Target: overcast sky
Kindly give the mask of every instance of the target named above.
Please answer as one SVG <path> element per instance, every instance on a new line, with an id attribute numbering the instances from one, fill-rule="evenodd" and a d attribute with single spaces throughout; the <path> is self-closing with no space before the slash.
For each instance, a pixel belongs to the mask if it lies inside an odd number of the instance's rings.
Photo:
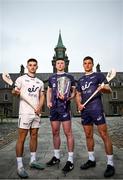
<path id="1" fill-rule="evenodd" d="M 4 71 L 12 73 L 16 73 L 20 71 L 20 65 L 22 64 L 26 67 L 26 62 L 30 57 L 36 58 L 39 62 L 39 68 L 37 72 L 53 72 L 52 64 L 51 63 L 54 53 L 54 49 L 58 41 L 59 31 L 60 29 L 64 46 L 67 48 L 66 52 L 70 61 L 69 72 L 79 72 L 83 71 L 82 64 L 82 59 L 88 55 L 93 57 L 95 61 L 95 66 L 99 63 L 102 71 L 109 71 L 113 66 L 118 71 L 123 71 L 123 0 L 0 0 L 0 73 Z"/>

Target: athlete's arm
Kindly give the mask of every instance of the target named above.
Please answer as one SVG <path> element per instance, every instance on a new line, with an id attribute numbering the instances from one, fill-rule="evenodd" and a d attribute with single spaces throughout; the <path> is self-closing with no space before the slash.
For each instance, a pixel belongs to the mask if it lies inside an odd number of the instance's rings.
<path id="1" fill-rule="evenodd" d="M 43 105 L 44 105 L 45 98 L 44 91 L 41 91 L 39 99 L 39 103 L 36 108 L 35 111 L 36 114 L 41 114 Z"/>
<path id="2" fill-rule="evenodd" d="M 76 97 L 75 100 L 76 98 L 76 103 L 78 111 L 82 111 L 84 107 L 81 103 L 81 93 L 77 91 L 76 93 Z"/>
<path id="3" fill-rule="evenodd" d="M 48 85 L 47 94 L 47 107 L 50 108 L 52 107 L 52 103 L 51 99 L 52 93 L 52 87 L 51 89 Z"/>
<path id="4" fill-rule="evenodd" d="M 15 82 L 15 86 L 12 90 L 12 94 L 16 96 L 19 96 L 20 94 L 21 87 L 22 81 L 22 77 L 18 77 L 20 78 L 17 78 Z"/>

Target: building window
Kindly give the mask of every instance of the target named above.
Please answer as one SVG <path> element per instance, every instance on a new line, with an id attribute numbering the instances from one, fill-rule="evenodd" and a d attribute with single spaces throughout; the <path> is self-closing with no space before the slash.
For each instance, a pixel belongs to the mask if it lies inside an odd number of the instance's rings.
<path id="1" fill-rule="evenodd" d="M 5 88 L 9 88 L 9 84 L 5 84 Z"/>
<path id="2" fill-rule="evenodd" d="M 4 101 L 8 101 L 8 94 L 4 94 Z"/>
<path id="3" fill-rule="evenodd" d="M 112 99 L 117 99 L 117 91 L 113 91 L 112 94 Z"/>
<path id="4" fill-rule="evenodd" d="M 113 110 L 113 114 L 116 115 L 118 114 L 118 109 L 117 105 L 114 105 L 112 106 Z"/>
<path id="5" fill-rule="evenodd" d="M 120 86 L 123 86 L 123 82 L 120 82 Z"/>
<path id="6" fill-rule="evenodd" d="M 112 82 L 109 84 L 113 87 L 117 86 L 116 85 L 116 82 Z"/>

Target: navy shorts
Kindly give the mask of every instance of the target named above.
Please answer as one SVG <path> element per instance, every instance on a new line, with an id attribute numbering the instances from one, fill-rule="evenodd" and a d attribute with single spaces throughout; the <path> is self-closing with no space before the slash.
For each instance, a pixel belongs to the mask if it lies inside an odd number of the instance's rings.
<path id="1" fill-rule="evenodd" d="M 106 123 L 104 111 L 103 113 L 102 110 L 89 110 L 91 111 L 87 110 L 89 111 L 82 111 L 81 114 L 82 122 L 81 120 L 82 125 L 94 125 L 92 124 L 98 125 L 105 124 Z"/>
<path id="2" fill-rule="evenodd" d="M 67 110 L 63 108 L 64 109 L 60 109 L 56 107 L 52 108 L 50 110 L 50 121 L 66 121 L 71 120 L 71 114 L 70 110 Z"/>

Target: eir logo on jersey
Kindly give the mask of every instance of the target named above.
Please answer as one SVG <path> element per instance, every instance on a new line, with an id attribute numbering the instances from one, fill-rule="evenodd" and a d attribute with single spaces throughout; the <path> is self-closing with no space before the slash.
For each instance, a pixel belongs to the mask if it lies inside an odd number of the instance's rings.
<path id="1" fill-rule="evenodd" d="M 35 87 L 35 86 L 34 84 L 32 88 L 28 88 L 28 92 L 36 92 L 36 90 L 40 87 Z"/>
<path id="2" fill-rule="evenodd" d="M 85 82 L 85 85 L 80 87 L 82 88 L 80 89 L 84 90 L 88 89 L 92 83 L 92 82 L 87 83 L 89 82 Z"/>

